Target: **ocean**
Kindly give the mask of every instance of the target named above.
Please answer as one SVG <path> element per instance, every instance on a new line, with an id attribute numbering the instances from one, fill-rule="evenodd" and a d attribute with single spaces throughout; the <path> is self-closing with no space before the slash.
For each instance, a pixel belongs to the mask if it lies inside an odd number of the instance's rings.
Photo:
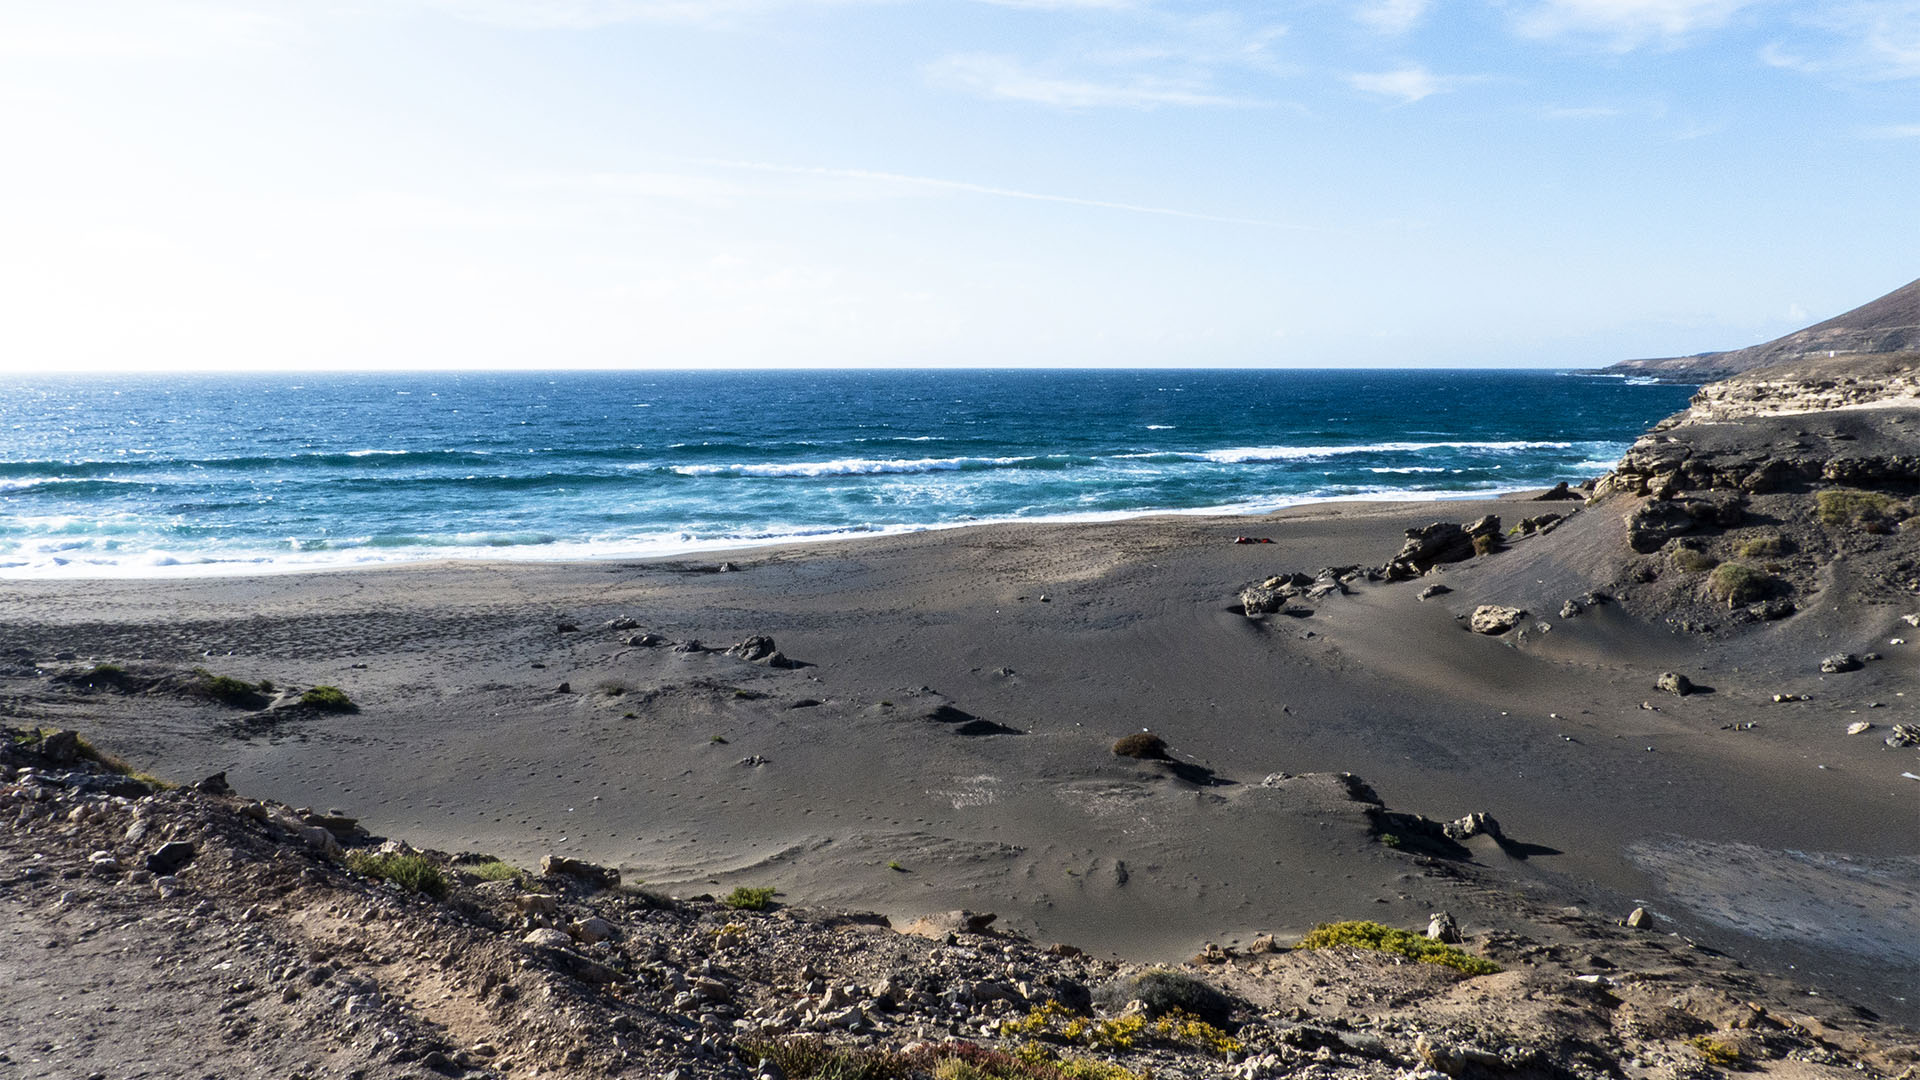
<path id="1" fill-rule="evenodd" d="M 245 573 L 451 558 L 571 559 L 640 556 L 1014 520 L 1100 520 L 1153 512 L 1255 513 L 1305 501 L 1354 498 L 1433 498 L 1539 487 L 1601 474 L 1650 423 L 1685 406 L 1691 387 L 1538 371 L 965 371 L 432 373 L 15 377 L 0 378 L 0 575 L 20 577 Z"/>

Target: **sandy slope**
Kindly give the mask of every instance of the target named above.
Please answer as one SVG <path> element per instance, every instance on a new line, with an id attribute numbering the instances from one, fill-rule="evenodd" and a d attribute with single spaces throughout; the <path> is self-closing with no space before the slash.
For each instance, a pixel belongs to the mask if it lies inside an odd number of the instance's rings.
<path id="1" fill-rule="evenodd" d="M 1419 602 L 1423 581 L 1370 585 L 1314 603 L 1312 616 L 1248 620 L 1232 608 L 1239 585 L 1277 572 L 1386 561 L 1404 528 L 1494 511 L 1514 520 L 1540 505 L 1508 503 L 1332 504 L 1252 519 L 1173 518 L 1078 526 L 996 526 L 726 556 L 739 570 L 715 574 L 716 559 L 565 565 L 449 565 L 250 579 L 4 584 L 0 657 L 22 650 L 0 705 L 20 720 L 77 727 L 136 763 L 182 779 L 224 770 L 241 791 L 298 805 L 351 807 L 376 832 L 528 862 L 551 850 L 597 860 L 681 896 L 750 884 L 777 884 L 793 901 L 866 907 L 900 917 L 960 906 L 996 911 L 1014 929 L 1136 958 L 1183 958 L 1198 947 L 1360 914 L 1412 927 L 1445 906 L 1472 929 L 1502 925 L 1501 898 L 1414 874 L 1409 854 L 1378 842 L 1366 814 L 1317 780 L 1262 782 L 1277 773 L 1359 773 L 1393 809 L 1443 819 L 1490 811 L 1510 842 L 1477 841 L 1468 854 L 1512 890 L 1622 913 L 1642 899 L 1671 927 L 1907 1017 L 1917 1015 L 1912 963 L 1888 942 L 1910 939 L 1920 868 L 1915 865 L 1916 755 L 1842 733 L 1875 700 L 1902 714 L 1915 666 L 1904 651 L 1851 676 L 1818 676 L 1817 655 L 1843 643 L 1788 640 L 1785 626 L 1719 642 L 1684 636 L 1601 607 L 1563 621 L 1558 604 L 1597 584 L 1617 514 L 1581 513 L 1550 536 L 1441 574 L 1454 593 Z M 338 683 L 363 707 L 355 714 L 279 713 L 267 718 L 170 696 L 56 687 L 27 664 L 65 651 L 143 671 L 191 667 L 284 684 Z M 805 667 L 781 671 L 724 656 L 626 644 L 640 630 L 721 646 L 764 632 Z M 1538 616 L 1524 641 L 1470 635 L 1455 617 L 1491 600 L 1525 606 Z M 1114 758 L 1111 742 L 1146 727 L 1166 737 L 1181 767 Z M 1849 648 L 1895 636 L 1898 609 L 1852 611 L 1842 623 Z M 1715 691 L 1680 700 L 1651 689 L 1659 670 L 1679 669 Z M 1812 692 L 1812 702 L 1772 705 L 1780 690 Z M 1230 545 L 1242 533 L 1271 535 L 1274 545 Z M 625 615 L 642 630 L 602 628 Z"/>

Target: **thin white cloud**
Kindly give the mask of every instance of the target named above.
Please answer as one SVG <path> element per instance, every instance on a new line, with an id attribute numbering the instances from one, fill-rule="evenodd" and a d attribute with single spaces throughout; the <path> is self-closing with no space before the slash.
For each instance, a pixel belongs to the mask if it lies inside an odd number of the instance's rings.
<path id="1" fill-rule="evenodd" d="M 1759 0 L 1544 0 L 1519 14 L 1517 29 L 1524 37 L 1551 38 L 1568 36 L 1600 38 L 1616 49 L 1629 50 L 1654 42 L 1674 45 L 1697 33 L 1722 27 L 1743 9 L 1754 5 Z"/>
<path id="2" fill-rule="evenodd" d="M 1355 12 L 1356 19 L 1366 26 L 1383 33 L 1396 35 L 1408 33 L 1421 21 L 1432 5 L 1432 0 L 1371 0 Z"/>
<path id="3" fill-rule="evenodd" d="M 1258 105 L 1262 103 L 1215 92 L 1201 79 L 1143 73 L 1131 74 L 1107 81 L 1068 77 L 1032 70 L 1013 58 L 1004 55 L 975 53 L 949 56 L 928 67 L 928 76 L 936 83 L 994 99 L 1021 101 L 1064 108 L 1192 106 L 1237 107 Z"/>
<path id="4" fill-rule="evenodd" d="M 1863 133 L 1867 138 L 1894 140 L 1911 139 L 1920 139 L 1920 123 L 1888 125 L 1865 129 Z"/>
<path id="5" fill-rule="evenodd" d="M 1920 0 L 1869 0 L 1862 2 L 1818 7 L 1799 21 L 1825 40 L 1801 40 L 1794 48 L 1776 41 L 1761 49 L 1761 60 L 1772 66 L 1807 74 L 1846 80 L 1886 81 L 1920 78 Z"/>
<path id="6" fill-rule="evenodd" d="M 514 28 L 578 30 L 630 23 L 659 22 L 713 25 L 731 24 L 785 10 L 889 2 L 885 0 L 418 0 L 426 6 L 460 18 Z"/>
<path id="7" fill-rule="evenodd" d="M 1403 104 L 1412 104 L 1435 95 L 1451 91 L 1461 80 L 1454 77 L 1437 76 L 1419 64 L 1392 71 L 1376 73 L 1356 73 L 1346 76 L 1349 85 L 1363 92 L 1393 99 Z"/>
<path id="8" fill-rule="evenodd" d="M 1180 209 L 1031 191 L 946 179 L 870 170 L 786 165 L 776 163 L 724 160 L 709 160 L 698 163 L 712 167 L 811 178 L 829 178 L 838 180 L 1070 205 L 1099 209 L 1224 224 L 1244 225 L 1302 231 L 1320 231 L 1311 227 L 1264 219 L 1212 214 Z"/>

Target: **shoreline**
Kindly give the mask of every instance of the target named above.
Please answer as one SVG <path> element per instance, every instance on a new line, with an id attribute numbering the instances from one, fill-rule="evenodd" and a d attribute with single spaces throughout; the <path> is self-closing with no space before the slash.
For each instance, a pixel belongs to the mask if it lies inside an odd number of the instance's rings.
<path id="1" fill-rule="evenodd" d="M 675 559 L 693 555 L 861 541 L 983 527 L 1099 525 L 1157 519 L 1243 519 L 1265 517 L 1305 507 L 1344 504 L 1418 505 L 1494 500 L 1509 501 L 1528 492 L 1547 490 L 1536 485 L 1468 491 L 1404 492 L 1407 498 L 1390 498 L 1391 491 L 1332 496 L 1281 496 L 1275 503 L 1240 503 L 1184 509 L 1163 508 L 834 529 L 771 536 L 687 541 L 671 547 L 619 549 L 590 554 L 539 555 L 545 544 L 483 546 L 440 550 L 421 548 L 422 555 L 337 562 L 289 562 L 268 554 L 219 560 L 110 564 L 110 571 L 96 563 L 28 570 L 0 564 L 0 582 L 67 581 L 138 581 L 199 580 L 348 572 L 388 568 L 501 563 L 511 565 L 564 565 Z M 596 547 L 594 541 L 555 541 L 573 548 Z M 340 553 L 382 550 L 374 546 L 333 549 Z M 149 558 L 162 552 L 146 552 L 137 558 Z"/>

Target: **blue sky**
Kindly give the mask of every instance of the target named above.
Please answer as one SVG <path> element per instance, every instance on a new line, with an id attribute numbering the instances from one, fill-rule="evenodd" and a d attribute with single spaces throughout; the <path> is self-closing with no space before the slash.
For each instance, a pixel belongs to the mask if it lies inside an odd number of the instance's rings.
<path id="1" fill-rule="evenodd" d="M 1751 344 L 1857 305 L 1920 276 L 1920 0 L 1333 0 L 1267 4 L 1105 0 L 0 0 L 0 245 L 0 369 L 862 366 L 1581 366 Z"/>

